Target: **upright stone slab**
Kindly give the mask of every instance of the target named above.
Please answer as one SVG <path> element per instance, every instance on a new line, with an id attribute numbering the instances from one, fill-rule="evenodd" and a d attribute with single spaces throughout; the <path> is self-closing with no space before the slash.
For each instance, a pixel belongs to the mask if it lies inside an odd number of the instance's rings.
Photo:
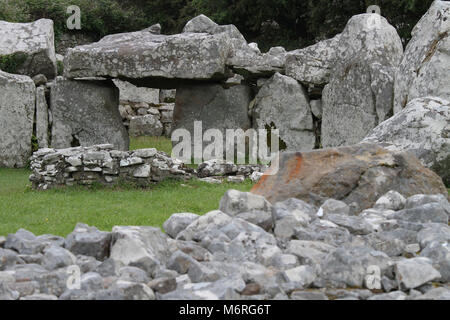
<path id="1" fill-rule="evenodd" d="M 48 79 L 52 79 L 57 75 L 56 59 L 54 41 L 54 36 L 53 21 L 48 19 L 41 19 L 31 23 L 13 23 L 0 21 L 0 55 L 25 54 L 25 59 L 18 69 L 13 72 L 26 75 L 33 77 L 38 74 L 44 74 Z"/>
<path id="2" fill-rule="evenodd" d="M 308 151 L 314 149 L 315 143 L 315 136 L 313 130 L 313 121 L 308 98 L 304 88 L 295 79 L 276 73 L 272 78 L 265 83 L 256 96 L 253 111 L 253 125 L 258 129 L 266 129 L 274 127 L 280 131 L 280 138 L 286 144 L 287 150 L 304 151 Z"/>
<path id="3" fill-rule="evenodd" d="M 209 129 L 220 129 L 225 139 L 226 129 L 242 129 L 245 131 L 251 127 L 251 123 L 248 114 L 248 107 L 251 100 L 251 90 L 248 86 L 242 85 L 234 86 L 228 89 L 223 88 L 220 84 L 196 84 L 181 86 L 177 89 L 173 123 L 173 131 L 177 129 L 187 129 L 191 135 L 192 143 L 194 142 L 194 121 L 201 121 L 202 125 L 202 133 Z"/>
<path id="4" fill-rule="evenodd" d="M 395 29 L 388 23 L 386 19 L 377 14 L 361 14 L 351 18 L 340 37 L 337 47 L 337 53 L 334 67 L 331 73 L 330 83 L 323 90 L 322 144 L 325 147 L 330 147 L 346 145 L 357 143 L 365 137 L 370 130 L 386 119 L 392 114 L 393 104 L 393 91 L 395 70 L 402 58 L 403 50 L 402 42 Z"/>
<path id="5" fill-rule="evenodd" d="M 14 168 L 25 167 L 31 154 L 31 140 L 33 132 L 33 125 L 35 105 L 35 86 L 33 80 L 27 76 L 9 74 L 0 70 L 0 167 L 9 167 Z"/>
<path id="6" fill-rule="evenodd" d="M 394 113 L 400 112 L 411 101 L 417 98 L 428 96 L 433 96 L 445 99 L 450 101 L 450 3 L 447 1 L 435 1 L 427 12 L 413 29 L 412 34 L 412 38 L 407 46 L 401 63 L 396 73 L 395 86 L 395 98 Z"/>
<path id="7" fill-rule="evenodd" d="M 47 148 L 49 145 L 49 135 L 48 131 L 49 129 L 48 106 L 46 99 L 45 93 L 45 89 L 42 85 L 36 89 L 36 136 L 38 143 L 39 148 Z"/>
<path id="8" fill-rule="evenodd" d="M 67 148 L 73 146 L 89 146 L 99 144 L 112 144 L 116 149 L 123 150 L 128 150 L 129 146 L 129 139 L 128 134 L 124 126 L 118 109 L 119 101 L 119 90 L 109 81 L 77 81 L 66 79 L 62 77 L 57 77 L 51 91 L 51 109 L 53 118 L 52 133 L 52 148 Z"/>

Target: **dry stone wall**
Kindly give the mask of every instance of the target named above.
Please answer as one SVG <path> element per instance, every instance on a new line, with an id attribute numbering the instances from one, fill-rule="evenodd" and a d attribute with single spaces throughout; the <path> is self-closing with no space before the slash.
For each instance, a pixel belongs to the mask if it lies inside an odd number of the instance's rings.
<path id="1" fill-rule="evenodd" d="M 215 159 L 204 162 L 195 170 L 184 165 L 180 160 L 174 159 L 165 153 L 152 148 L 129 151 L 114 150 L 114 145 L 105 144 L 88 147 L 77 147 L 62 149 L 43 148 L 33 154 L 31 158 L 31 165 L 32 173 L 29 177 L 34 189 L 45 190 L 58 187 L 78 185 L 89 186 L 95 184 L 113 186 L 122 183 L 130 183 L 144 187 L 168 179 L 180 179 L 185 180 L 196 177 L 207 183 L 221 183 L 226 179 L 230 182 L 244 182 L 245 178 L 258 179 L 268 167 L 261 165 L 238 165 L 223 160 Z"/>
<path id="2" fill-rule="evenodd" d="M 122 181 L 135 183 L 142 186 L 147 186 L 153 183 L 169 178 L 189 178 L 192 172 L 179 161 L 171 158 L 166 154 L 155 149 L 143 149 L 129 152 L 115 150 L 111 144 L 88 147 L 77 147 L 57 150 L 48 148 L 42 149 L 34 153 L 31 159 L 31 168 L 34 172 L 30 177 L 34 188 L 43 190 L 55 187 L 77 185 L 90 185 L 97 183 L 108 185 L 114 185 Z"/>

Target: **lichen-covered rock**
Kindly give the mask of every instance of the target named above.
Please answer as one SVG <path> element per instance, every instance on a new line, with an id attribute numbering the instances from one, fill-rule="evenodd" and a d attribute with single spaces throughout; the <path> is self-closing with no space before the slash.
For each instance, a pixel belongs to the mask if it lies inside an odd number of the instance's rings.
<path id="1" fill-rule="evenodd" d="M 161 136 L 164 129 L 162 124 L 159 118 L 159 114 L 157 116 L 150 114 L 146 114 L 148 115 L 138 116 L 133 117 L 130 119 L 129 132 L 130 136 L 136 137 L 141 136 Z"/>
<path id="2" fill-rule="evenodd" d="M 412 32 L 412 37 L 407 46 L 402 61 L 399 66 L 395 78 L 395 85 L 394 112 L 397 113 L 407 106 L 409 102 L 417 98 L 432 96 L 450 100 L 450 89 L 448 85 L 450 82 L 450 74 L 448 71 L 450 67 L 450 2 L 437 0 L 433 2 L 427 13 L 425 14 L 414 28 Z"/>
<path id="3" fill-rule="evenodd" d="M 170 216 L 170 218 L 164 222 L 163 227 L 164 231 L 171 237 L 174 238 L 189 225 L 197 219 L 199 218 L 199 216 L 195 214 L 191 213 L 178 213 Z"/>
<path id="4" fill-rule="evenodd" d="M 225 65 L 230 49 L 229 36 L 225 33 L 210 34 L 204 33 L 188 33 L 169 35 L 154 34 L 148 30 L 106 36 L 98 42 L 69 49 L 65 59 L 65 76 L 69 78 L 86 77 L 119 77 L 137 84 L 144 84 L 146 79 L 190 79 L 201 80 L 219 78 L 225 78 Z M 153 82 L 155 88 L 161 85 L 161 80 Z"/>
<path id="5" fill-rule="evenodd" d="M 30 23 L 12 23 L 4 21 L 0 21 L 0 55 L 9 55 L 17 53 L 25 55 L 25 60 L 18 68 L 15 73 L 26 75 L 32 77 L 39 74 L 43 74 L 49 79 L 53 79 L 57 72 L 54 39 L 53 21 L 48 19 L 41 19 Z"/>
<path id="6" fill-rule="evenodd" d="M 251 127 L 251 123 L 248 113 L 248 107 L 251 100 L 252 93 L 250 87 L 243 85 L 234 86 L 228 89 L 224 89 L 220 84 L 195 84 L 191 85 L 181 85 L 177 90 L 176 101 L 173 118 L 172 132 L 181 129 L 187 130 L 190 134 L 192 146 L 192 152 L 194 152 L 194 146 L 196 138 L 201 140 L 196 143 L 204 147 L 208 146 L 211 142 L 203 142 L 203 134 L 209 129 L 217 129 L 222 133 L 225 147 L 226 130 L 230 129 L 234 130 L 239 129 L 246 130 Z M 201 135 L 195 134 L 194 125 L 196 121 L 201 122 Z M 179 143 L 175 140 L 174 145 Z M 195 152 L 193 157 L 197 158 Z"/>
<path id="7" fill-rule="evenodd" d="M 406 150 L 412 153 L 421 160 L 424 165 L 439 174 L 443 179 L 445 183 L 450 184 L 450 102 L 439 98 L 430 97 L 415 99 L 409 102 L 407 106 L 392 117 L 379 125 L 370 132 L 363 142 L 376 143 L 381 145 L 390 150 Z"/>
<path id="8" fill-rule="evenodd" d="M 213 21 L 205 15 L 202 14 L 188 21 L 183 29 L 183 33 L 191 32 L 196 33 L 207 33 L 211 31 L 211 29 L 212 29 L 218 26 L 218 24 Z"/>
<path id="9" fill-rule="evenodd" d="M 35 107 L 35 85 L 31 78 L 27 76 L 15 75 L 4 72 L 0 70 L 0 162 L 0 166 L 5 167 L 25 167 L 31 152 L 31 139 L 33 132 L 33 127 Z"/>
<path id="10" fill-rule="evenodd" d="M 125 265 L 135 266 L 145 270 L 150 275 L 158 269 L 161 264 L 165 264 L 168 259 L 168 250 L 167 237 L 163 234 L 159 228 L 147 227 L 118 227 L 113 227 L 112 235 L 111 258 L 116 261 Z"/>
<path id="11" fill-rule="evenodd" d="M 306 85 L 316 85 L 321 86 L 326 85 L 329 81 L 336 57 L 336 49 L 340 39 L 340 35 L 338 35 L 333 38 L 319 42 L 309 47 L 288 52 L 286 56 L 286 75 L 299 81 Z"/>
<path id="12" fill-rule="evenodd" d="M 78 255 L 91 256 L 101 261 L 105 259 L 109 256 L 111 240 L 111 234 L 108 232 L 99 231 L 96 227 L 90 227 L 84 224 L 77 224 L 73 232 L 66 237 L 65 242 L 65 248 L 73 253 Z"/>
<path id="13" fill-rule="evenodd" d="M 265 83 L 256 96 L 254 106 L 252 110 L 254 127 L 258 129 L 278 129 L 280 138 L 286 145 L 287 150 L 305 151 L 314 149 L 316 138 L 313 129 L 313 121 L 310 107 L 307 95 L 304 88 L 295 79 L 276 73 L 272 78 Z"/>
<path id="14" fill-rule="evenodd" d="M 114 145 L 118 150 L 128 150 L 129 146 L 129 136 L 124 126 L 118 109 L 119 103 L 119 91 L 113 84 L 107 81 L 77 81 L 66 79 L 61 77 L 57 77 L 51 91 L 51 108 L 53 121 L 52 132 L 52 148 L 67 148 L 80 145 L 86 147 L 98 144 L 104 144 L 109 143 Z"/>
<path id="15" fill-rule="evenodd" d="M 48 105 L 46 99 L 45 90 L 46 89 L 42 86 L 36 88 L 36 140 L 37 138 L 39 148 L 45 148 L 49 147 L 49 118 Z"/>
<path id="16" fill-rule="evenodd" d="M 264 197 L 250 193 L 237 191 L 238 190 L 228 190 L 222 198 L 220 202 L 219 209 L 223 212 L 231 216 L 235 216 L 241 213 L 249 212 L 254 211 L 258 211 L 271 212 L 271 205 Z"/>
<path id="17" fill-rule="evenodd" d="M 438 279 L 441 277 L 440 273 L 435 269 L 433 268 L 431 259 L 426 258 L 422 257 L 416 257 L 418 258 L 407 259 L 399 261 L 395 265 L 395 271 L 397 279 L 399 286 L 403 286 L 407 289 L 413 289 L 418 287 L 430 281 Z"/>
<path id="18" fill-rule="evenodd" d="M 148 88 L 142 87 L 138 87 L 128 82 L 119 80 L 120 79 L 114 79 L 113 81 L 115 85 L 119 88 L 120 94 L 120 101 L 139 102 L 144 102 L 150 104 L 159 104 L 160 90 L 158 89 Z"/>
<path id="19" fill-rule="evenodd" d="M 388 273 L 394 262 L 384 253 L 365 246 L 359 246 L 352 248 L 342 247 L 330 253 L 322 260 L 321 267 L 321 271 L 318 277 L 321 285 L 340 288 L 351 287 L 356 287 L 360 288 L 367 284 L 366 281 L 368 273 L 368 267 L 375 267 L 380 271 L 380 276 Z"/>
<path id="20" fill-rule="evenodd" d="M 386 19 L 375 14 L 363 14 L 352 17 L 341 35 L 338 43 L 335 63 L 331 73 L 330 83 L 324 88 L 322 100 L 323 111 L 322 122 L 322 146 L 329 147 L 347 145 L 360 142 L 370 130 L 386 119 L 392 114 L 394 77 L 395 71 L 402 58 L 403 50 L 402 42 L 395 29 L 388 23 Z M 369 23 L 375 16 L 379 20 L 379 24 L 375 27 Z"/>
<path id="21" fill-rule="evenodd" d="M 269 175 L 272 169 L 278 167 L 275 163 L 265 176 L 253 188 L 251 192 L 263 196 L 272 203 L 278 202 L 290 198 L 297 198 L 320 206 L 328 198 L 340 200 L 348 204 L 357 203 L 360 211 L 371 208 L 380 197 L 391 190 L 395 190 L 407 197 L 418 193 L 447 195 L 447 191 L 439 176 L 421 165 L 418 159 L 407 153 L 389 151 L 373 144 L 360 144 L 348 147 L 332 148 L 301 153 L 284 153 L 280 155 L 278 173 Z"/>

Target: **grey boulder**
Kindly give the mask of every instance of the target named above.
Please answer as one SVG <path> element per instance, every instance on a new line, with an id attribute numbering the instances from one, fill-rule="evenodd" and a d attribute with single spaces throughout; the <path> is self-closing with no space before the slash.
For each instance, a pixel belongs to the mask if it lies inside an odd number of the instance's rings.
<path id="1" fill-rule="evenodd" d="M 35 85 L 31 78 L 27 76 L 15 75 L 4 72 L 0 70 L 0 134 L 2 138 L 0 140 L 0 167 L 6 167 L 17 168 L 26 166 L 28 159 L 31 155 L 31 139 L 33 132 L 33 127 L 35 107 Z"/>
<path id="2" fill-rule="evenodd" d="M 285 143 L 287 150 L 305 151 L 314 149 L 316 139 L 313 130 L 313 120 L 308 98 L 305 89 L 295 79 L 276 73 L 273 77 L 266 82 L 255 97 L 254 107 L 252 108 L 254 127 L 257 129 L 278 129 L 280 139 Z"/>
<path id="3" fill-rule="evenodd" d="M 395 71 L 402 58 L 403 50 L 402 42 L 394 27 L 389 24 L 385 18 L 375 14 L 362 14 L 351 17 L 340 37 L 337 47 L 336 62 L 333 67 L 330 82 L 324 89 L 322 100 L 323 111 L 322 122 L 322 143 L 324 147 L 332 147 L 352 144 L 360 142 L 368 133 L 372 129 L 385 120 L 392 113 L 393 103 L 393 92 Z M 371 23 L 371 19 L 379 19 L 379 23 L 375 28 Z"/>
<path id="4" fill-rule="evenodd" d="M 53 120 L 52 133 L 52 147 L 58 149 L 74 147 L 80 145 L 86 147 L 99 144 L 112 144 L 117 150 L 128 150 L 129 146 L 129 136 L 124 126 L 118 109 L 119 103 L 119 91 L 113 84 L 107 81 L 75 81 L 66 79 L 61 77 L 57 77 L 53 85 L 51 92 L 51 108 Z"/>
<path id="5" fill-rule="evenodd" d="M 411 101 L 417 98 L 432 96 L 450 100 L 450 90 L 448 84 L 450 81 L 450 75 L 448 71 L 450 64 L 449 60 L 450 40 L 450 26 L 448 22 L 450 18 L 450 2 L 437 0 L 433 3 L 427 12 L 420 20 L 411 32 L 412 37 L 407 46 L 402 60 L 395 75 L 394 108 L 394 113 L 400 112 Z"/>
<path id="6" fill-rule="evenodd" d="M 383 145 L 386 149 L 395 150 L 406 150 L 410 152 L 420 159 L 425 166 L 433 170 L 441 176 L 446 184 L 450 183 L 450 138 L 448 133 L 450 132 L 450 102 L 436 97 L 426 97 L 412 100 L 402 109 L 391 118 L 380 124 L 375 128 L 364 138 L 363 142 L 376 143 Z"/>
<path id="7" fill-rule="evenodd" d="M 19 66 L 15 73 L 31 76 L 32 77 L 39 74 L 43 74 L 49 79 L 53 79 L 57 73 L 54 37 L 53 21 L 48 19 L 42 19 L 29 23 L 13 23 L 4 21 L 0 21 L 0 55 L 23 54 L 25 58 L 23 63 Z"/>

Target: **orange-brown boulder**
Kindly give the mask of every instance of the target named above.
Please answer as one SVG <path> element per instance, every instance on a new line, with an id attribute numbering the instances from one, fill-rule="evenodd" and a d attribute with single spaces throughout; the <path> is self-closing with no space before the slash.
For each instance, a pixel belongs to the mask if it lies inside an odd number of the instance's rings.
<path id="1" fill-rule="evenodd" d="M 297 198 L 320 206 L 326 199 L 331 198 L 343 201 L 353 207 L 355 211 L 362 210 L 373 207 L 376 200 L 389 191 L 394 190 L 407 197 L 417 194 L 437 194 L 441 193 L 448 197 L 447 191 L 440 177 L 436 174 L 423 166 L 417 158 L 406 152 L 397 152 L 389 151 L 374 144 L 360 144 L 351 146 L 318 150 L 307 152 L 290 152 L 282 153 L 278 161 L 279 167 L 278 172 L 273 172 L 277 166 L 273 164 L 269 170 L 253 188 L 250 192 L 264 196 L 271 204 L 291 198 Z"/>

